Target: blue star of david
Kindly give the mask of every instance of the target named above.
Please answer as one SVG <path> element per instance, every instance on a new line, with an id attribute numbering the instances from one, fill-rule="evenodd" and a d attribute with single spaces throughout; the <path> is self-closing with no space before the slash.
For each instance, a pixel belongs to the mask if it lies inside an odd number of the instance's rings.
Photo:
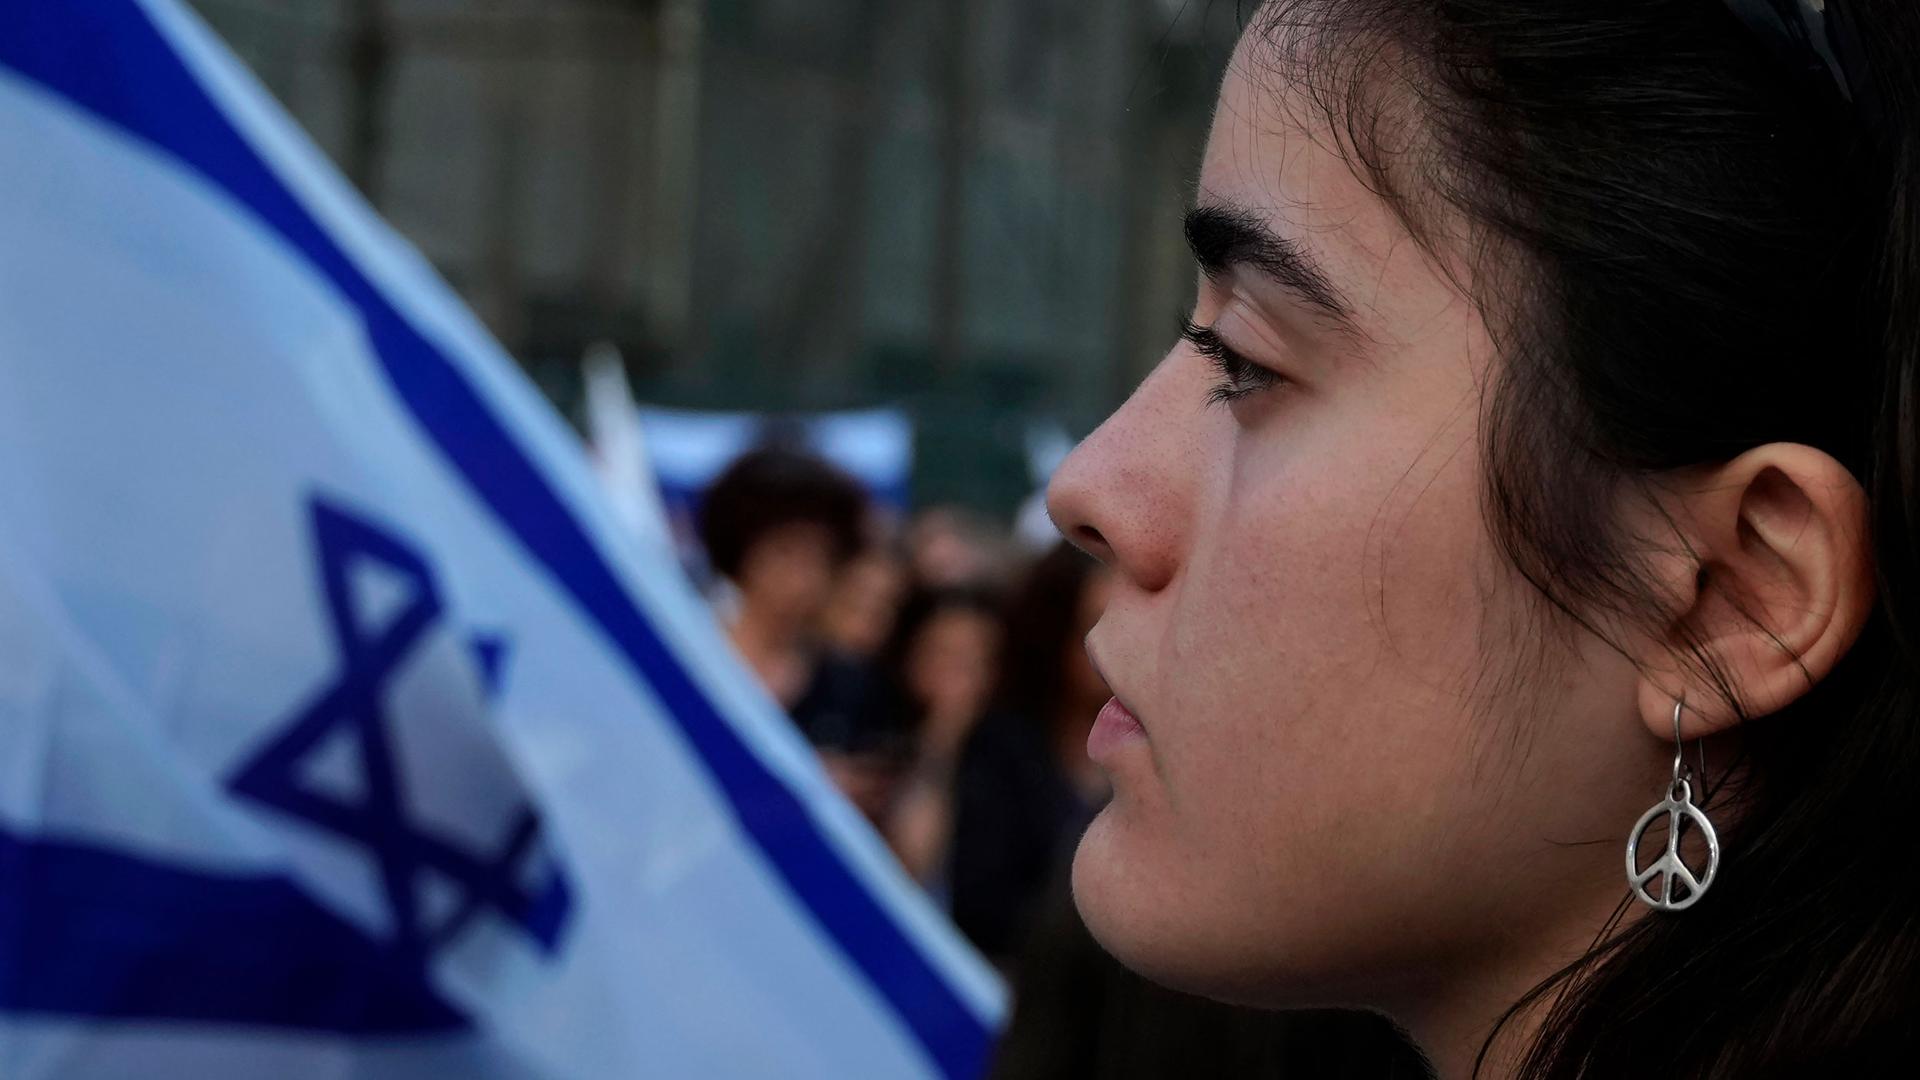
<path id="1" fill-rule="evenodd" d="M 532 889 L 523 885 L 539 853 L 540 821 L 532 807 L 522 802 L 492 851 L 474 852 L 415 827 L 408 817 L 404 772 L 397 758 L 382 694 L 407 657 L 442 617 L 443 607 L 427 562 L 397 539 L 341 509 L 316 500 L 311 513 L 322 581 L 338 656 L 338 673 L 264 748 L 237 770 L 228 784 L 234 792 L 364 848 L 376 862 L 394 926 L 391 948 L 422 961 L 485 910 L 519 927 L 547 953 L 556 948 L 572 902 L 566 880 L 550 862 Z M 301 766 L 343 729 L 353 740 L 363 795 L 355 802 L 316 790 L 301 783 Z M 351 588 L 350 573 L 366 559 L 406 583 L 406 597 L 396 611 L 360 611 Z M 468 641 L 483 686 L 490 695 L 498 692 L 508 648 L 503 638 L 477 635 Z M 420 912 L 417 885 L 431 871 L 458 888 L 458 900 L 443 918 L 431 922 Z"/>

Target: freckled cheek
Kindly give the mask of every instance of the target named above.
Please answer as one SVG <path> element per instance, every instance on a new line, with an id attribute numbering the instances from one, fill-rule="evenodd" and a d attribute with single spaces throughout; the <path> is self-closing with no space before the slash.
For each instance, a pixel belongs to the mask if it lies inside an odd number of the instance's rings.
<path id="1" fill-rule="evenodd" d="M 1260 500 L 1247 499 L 1195 546 L 1156 658 L 1156 669 L 1169 673 L 1169 730 L 1157 745 L 1171 798 L 1198 819 L 1220 820 L 1205 809 L 1218 803 L 1238 804 L 1249 811 L 1281 801 L 1292 806 L 1327 778 L 1324 760 L 1340 751 L 1353 726 L 1341 718 L 1342 696 L 1363 678 L 1377 655 L 1376 635 L 1367 626 L 1359 580 L 1361 524 L 1355 525 L 1333 512 L 1263 513 Z"/>
<path id="2" fill-rule="evenodd" d="M 1269 682 L 1277 668 L 1306 675 L 1349 652 L 1357 629 L 1366 624 L 1365 553 L 1376 501 L 1340 476 L 1317 477 L 1303 469 L 1276 469 L 1260 483 L 1236 485 L 1210 523 L 1195 536 L 1168 640 L 1169 660 L 1176 669 L 1207 664 L 1237 684 Z"/>
<path id="3" fill-rule="evenodd" d="M 1168 730 L 1157 748 L 1171 802 L 1196 821 L 1215 816 L 1225 801 L 1295 810 L 1340 784 L 1340 763 L 1352 761 L 1356 734 L 1380 725 L 1415 724 L 1473 664 L 1479 603 L 1474 566 L 1488 554 L 1470 455 L 1438 455 L 1425 471 L 1407 469 L 1406 459 L 1372 460 L 1326 455 L 1273 464 L 1233 491 L 1196 531 L 1154 667 L 1168 675 Z"/>
<path id="4" fill-rule="evenodd" d="M 1401 485 L 1392 493 L 1368 549 L 1368 587 L 1373 617 L 1392 646 L 1392 661 L 1408 679 L 1462 693 L 1478 668 L 1488 603 L 1501 604 L 1511 595 L 1514 576 L 1498 555 L 1483 521 L 1476 456 L 1465 452 Z"/>

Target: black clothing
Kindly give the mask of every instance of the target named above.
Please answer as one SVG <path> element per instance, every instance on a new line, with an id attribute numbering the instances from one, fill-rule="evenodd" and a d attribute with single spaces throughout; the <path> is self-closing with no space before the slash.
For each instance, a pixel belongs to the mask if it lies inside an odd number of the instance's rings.
<path id="1" fill-rule="evenodd" d="M 956 778 L 950 879 L 952 919 L 987 956 L 1004 961 L 1017 952 L 1028 932 L 1036 904 L 1058 866 L 1070 859 L 1074 844 L 1097 808 L 1080 797 L 1060 764 L 1043 721 L 1003 710 L 984 716 L 965 746 Z"/>
<path id="2" fill-rule="evenodd" d="M 817 748 L 848 752 L 868 749 L 862 743 L 870 740 L 867 729 L 874 723 L 871 704 L 873 678 L 865 665 L 841 654 L 830 652 L 821 657 L 806 690 L 790 710 L 790 715 L 805 737 Z"/>

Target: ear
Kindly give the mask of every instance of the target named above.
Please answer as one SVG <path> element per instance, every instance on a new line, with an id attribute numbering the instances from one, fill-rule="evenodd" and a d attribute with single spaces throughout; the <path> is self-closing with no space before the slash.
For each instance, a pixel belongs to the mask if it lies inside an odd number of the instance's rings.
<path id="1" fill-rule="evenodd" d="M 1829 674 L 1863 630 L 1875 601 L 1865 494 L 1859 482 L 1828 454 L 1800 444 L 1767 444 L 1722 465 L 1680 477 L 1660 501 L 1689 551 L 1661 557 L 1671 602 L 1659 657 L 1648 657 L 1638 695 L 1642 719 L 1662 740 L 1672 740 L 1674 699 L 1685 692 L 1681 737 L 1691 740 L 1733 727 L 1741 718 L 1771 715 L 1794 701 Z M 1703 649 L 1713 668 L 1730 683 L 1741 708 L 1734 710 L 1689 654 L 1689 647 Z"/>

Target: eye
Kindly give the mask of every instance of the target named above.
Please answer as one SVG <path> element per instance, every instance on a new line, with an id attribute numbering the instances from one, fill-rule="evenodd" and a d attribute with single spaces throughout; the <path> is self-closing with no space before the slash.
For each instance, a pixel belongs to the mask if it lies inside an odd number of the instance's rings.
<path id="1" fill-rule="evenodd" d="M 1212 328 L 1200 326 L 1189 320 L 1182 320 L 1181 337 L 1210 362 L 1220 377 L 1208 396 L 1208 404 L 1225 405 L 1279 386 L 1287 381 L 1282 375 L 1247 359 L 1229 346 Z"/>

